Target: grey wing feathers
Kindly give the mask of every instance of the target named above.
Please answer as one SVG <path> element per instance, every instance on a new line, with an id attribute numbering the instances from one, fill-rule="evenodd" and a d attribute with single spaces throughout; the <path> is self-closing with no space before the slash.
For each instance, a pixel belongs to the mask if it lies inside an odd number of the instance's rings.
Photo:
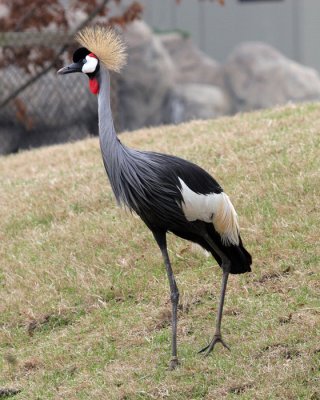
<path id="1" fill-rule="evenodd" d="M 165 226 L 175 221 L 175 224 L 184 224 L 186 221 L 180 205 L 182 200 L 181 189 L 179 178 L 182 178 L 196 193 L 220 193 L 222 190 L 216 181 L 205 171 L 196 165 L 180 158 L 159 153 L 138 151 L 123 147 L 124 154 L 119 158 L 117 176 L 113 176 L 108 172 L 109 177 L 116 197 L 119 203 L 123 204 L 130 209 L 136 212 L 149 226 L 155 223 Z"/>

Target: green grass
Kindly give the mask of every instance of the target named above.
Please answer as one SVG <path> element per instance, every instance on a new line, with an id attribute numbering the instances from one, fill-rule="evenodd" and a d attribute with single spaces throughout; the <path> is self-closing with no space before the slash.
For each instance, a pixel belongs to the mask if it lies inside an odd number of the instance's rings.
<path id="1" fill-rule="evenodd" d="M 243 238 L 254 259 L 253 273 L 231 277 L 228 286 L 223 325 L 223 337 L 232 349 L 230 353 L 218 345 L 208 358 L 196 354 L 210 339 L 213 332 L 221 274 L 214 260 L 185 241 L 169 236 L 169 249 L 181 296 L 178 331 L 178 345 L 181 366 L 171 373 L 167 368 L 170 357 L 170 305 L 168 284 L 160 253 L 149 231 L 138 218 L 117 208 L 103 168 L 97 139 L 25 152 L 0 159 L 0 390 L 12 388 L 21 390 L 14 399 L 187 399 L 320 399 L 320 254 L 319 250 L 320 146 L 320 104 L 310 104 L 281 108 L 210 121 L 196 121 L 178 126 L 163 127 L 121 135 L 121 139 L 129 146 L 177 154 L 201 165 L 216 177 L 230 196 L 238 211 Z"/>

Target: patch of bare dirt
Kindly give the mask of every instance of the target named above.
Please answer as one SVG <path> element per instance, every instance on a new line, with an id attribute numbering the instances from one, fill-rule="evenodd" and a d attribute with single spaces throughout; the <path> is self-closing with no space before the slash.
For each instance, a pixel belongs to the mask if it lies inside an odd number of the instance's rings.
<path id="1" fill-rule="evenodd" d="M 289 267 L 283 271 L 269 272 L 261 276 L 256 282 L 261 283 L 265 283 L 270 281 L 274 281 L 280 279 L 280 278 L 288 276 L 290 272 L 291 267 Z"/>

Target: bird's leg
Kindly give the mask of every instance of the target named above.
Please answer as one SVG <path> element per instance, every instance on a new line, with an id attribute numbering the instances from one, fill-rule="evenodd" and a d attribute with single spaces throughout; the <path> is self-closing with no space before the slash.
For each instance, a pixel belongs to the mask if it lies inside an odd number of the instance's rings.
<path id="1" fill-rule="evenodd" d="M 206 356 L 212 351 L 216 343 L 220 342 L 223 346 L 229 350 L 230 350 L 229 346 L 223 341 L 221 334 L 221 325 L 225 295 L 229 272 L 229 268 L 225 267 L 223 271 L 223 275 L 222 282 L 220 298 L 217 316 L 215 333 L 209 345 L 200 350 L 199 353 L 205 353 Z"/>
<path id="2" fill-rule="evenodd" d="M 200 350 L 199 353 L 205 353 L 206 357 L 214 348 L 215 344 L 219 342 L 226 348 L 230 350 L 229 346 L 223 341 L 221 334 L 221 323 L 222 319 L 224 302 L 227 284 L 229 274 L 230 270 L 230 261 L 223 253 L 215 244 L 212 240 L 209 235 L 205 235 L 206 240 L 217 254 L 221 258 L 222 262 L 223 275 L 222 280 L 221 290 L 217 316 L 216 321 L 216 327 L 214 336 L 209 345 Z"/>
<path id="3" fill-rule="evenodd" d="M 169 281 L 172 307 L 172 358 L 169 365 L 169 369 L 172 370 L 176 368 L 179 364 L 177 353 L 177 315 L 179 299 L 179 293 L 172 269 L 167 249 L 166 238 L 166 233 L 158 233 L 153 232 L 155 238 L 160 248 L 164 261 Z"/>

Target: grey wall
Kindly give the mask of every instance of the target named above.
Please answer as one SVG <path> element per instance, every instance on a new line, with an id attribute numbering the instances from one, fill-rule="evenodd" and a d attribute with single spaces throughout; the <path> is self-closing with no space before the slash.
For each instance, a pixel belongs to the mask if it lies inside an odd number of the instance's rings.
<path id="1" fill-rule="evenodd" d="M 316 68 L 320 71 L 320 0 L 300 0 L 299 4 L 300 6 L 300 12 L 301 18 L 300 27 L 301 33 L 300 37 L 301 49 L 301 60 L 306 64 L 312 66 Z M 294 0 L 297 2 L 299 0 Z"/>
<path id="2" fill-rule="evenodd" d="M 225 6 L 221 7 L 216 3 L 206 0 L 181 0 L 180 5 L 176 5 L 176 0 L 139 0 L 145 7 L 145 19 L 154 29 L 162 31 L 180 29 L 191 34 L 194 40 L 204 51 L 217 60 L 223 62 L 234 47 L 242 41 L 255 40 L 263 41 L 272 45 L 288 56 L 304 64 L 312 66 L 320 70 L 320 53 L 319 49 L 320 29 L 320 0 L 293 0 L 246 2 L 241 2 L 237 0 L 225 0 Z"/>

